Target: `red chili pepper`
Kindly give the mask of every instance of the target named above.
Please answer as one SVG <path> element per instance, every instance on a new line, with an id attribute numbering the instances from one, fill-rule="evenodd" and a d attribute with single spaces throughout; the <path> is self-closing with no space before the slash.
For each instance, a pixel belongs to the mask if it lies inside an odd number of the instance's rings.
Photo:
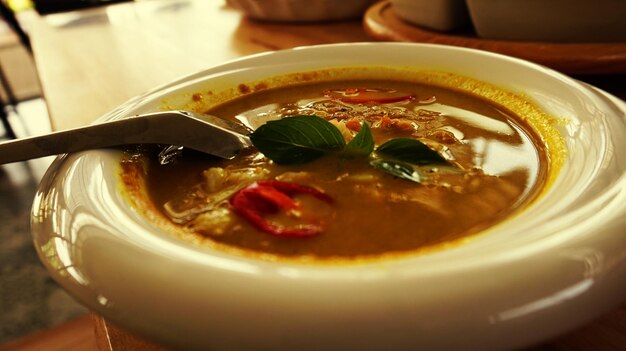
<path id="1" fill-rule="evenodd" d="M 279 208 L 287 211 L 299 208 L 299 204 L 297 203 L 290 197 L 285 193 L 280 191 L 273 187 L 267 185 L 257 184 L 258 186 L 246 190 L 250 195 L 257 196 L 275 205 Z"/>
<path id="2" fill-rule="evenodd" d="M 265 219 L 264 215 L 276 213 L 280 210 L 291 211 L 300 208 L 300 204 L 294 201 L 292 197 L 298 194 L 307 194 L 327 203 L 332 203 L 333 199 L 329 195 L 314 188 L 294 183 L 277 181 L 260 181 L 250 185 L 236 193 L 230 200 L 230 204 L 234 212 L 246 219 L 257 229 L 267 233 L 280 236 L 304 237 L 318 235 L 323 230 L 320 226 L 312 224 L 305 224 L 294 227 L 285 227 L 273 224 Z"/>
<path id="3" fill-rule="evenodd" d="M 415 95 L 411 93 L 388 89 L 353 88 L 343 90 L 328 90 L 323 93 L 326 97 L 348 103 L 392 103 L 407 100 L 415 100 Z"/>
<path id="4" fill-rule="evenodd" d="M 290 196 L 294 196 L 298 194 L 307 194 L 311 195 L 320 200 L 328 203 L 332 203 L 333 199 L 327 194 L 319 190 L 312 187 L 301 185 L 296 183 L 271 180 L 269 181 L 261 181 L 257 182 L 258 185 L 265 186 L 269 186 L 275 188 L 280 191 Z"/>

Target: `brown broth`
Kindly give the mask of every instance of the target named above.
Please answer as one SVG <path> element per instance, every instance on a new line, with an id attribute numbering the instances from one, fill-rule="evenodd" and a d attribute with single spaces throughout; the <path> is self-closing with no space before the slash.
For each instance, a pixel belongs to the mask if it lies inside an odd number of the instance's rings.
<path id="1" fill-rule="evenodd" d="M 546 182 L 547 154 L 538 137 L 522 120 L 503 108 L 480 98 L 448 89 L 407 82 L 359 80 L 352 81 L 316 83 L 256 92 L 216 107 L 208 112 L 223 118 L 236 118 L 254 129 L 269 120 L 297 114 L 312 114 L 345 122 L 356 116 L 370 122 L 377 146 L 394 137 L 416 137 L 452 158 L 460 170 L 438 169 L 429 174 L 423 185 L 400 179 L 374 169 L 364 160 L 347 160 L 329 156 L 310 163 L 294 166 L 278 166 L 254 152 L 243 155 L 232 161 L 224 161 L 188 152 L 172 165 L 159 166 L 153 157 L 148 160 L 146 181 L 148 194 L 158 210 L 183 230 L 191 231 L 212 241 L 245 250 L 290 257 L 306 256 L 351 258 L 412 251 L 463 238 L 496 224 L 532 200 Z M 332 205 L 305 196 L 297 198 L 309 212 L 310 220 L 319 221 L 324 229 L 320 235 L 307 238 L 288 238 L 271 235 L 257 230 L 246 221 L 230 211 L 226 195 L 222 194 L 223 187 L 212 193 L 202 172 L 210 168 L 242 175 L 244 185 L 259 179 L 277 179 L 290 181 L 321 189 L 336 200 Z M 380 105 L 335 103 L 322 96 L 325 90 L 355 87 L 394 89 L 414 93 L 416 100 Z M 221 200 L 211 209 L 197 213 L 217 192 Z M 378 126 L 384 115 L 401 124 Z M 189 216 L 171 217 L 174 212 L 183 212 Z M 248 178 L 253 169 L 254 177 Z"/>

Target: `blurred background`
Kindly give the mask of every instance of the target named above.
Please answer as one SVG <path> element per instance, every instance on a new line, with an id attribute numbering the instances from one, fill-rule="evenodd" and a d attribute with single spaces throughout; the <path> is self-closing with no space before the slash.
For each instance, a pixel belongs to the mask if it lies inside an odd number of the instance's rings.
<path id="1" fill-rule="evenodd" d="M 72 300 L 48 275 L 36 255 L 29 232 L 29 215 L 33 197 L 40 179 L 51 161 L 50 157 L 31 161 L 0 166 L 0 346 L 8 341 L 28 334 L 37 330 L 60 324 L 75 317 L 85 314 L 87 310 Z M 0 99 L 7 117 L 16 135 L 22 137 L 46 133 L 51 129 L 32 57 L 7 22 L 3 19 L 0 23 L 0 72 L 3 83 L 0 87 Z M 4 2 L 15 14 L 23 26 L 27 27 L 29 20 L 34 15 L 33 4 L 30 0 L 10 0 Z M 7 139 L 7 130 L 0 125 L 0 141 Z"/>

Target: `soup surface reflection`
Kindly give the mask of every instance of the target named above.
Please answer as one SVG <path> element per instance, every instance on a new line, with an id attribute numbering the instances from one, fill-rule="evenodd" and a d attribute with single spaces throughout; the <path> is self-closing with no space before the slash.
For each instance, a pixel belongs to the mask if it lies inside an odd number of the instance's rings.
<path id="1" fill-rule="evenodd" d="M 449 165 L 421 165 L 414 167 L 420 182 L 399 178 L 370 165 L 371 158 L 345 158 L 332 153 L 307 163 L 286 165 L 277 164 L 255 150 L 248 150 L 233 160 L 220 160 L 186 151 L 172 163 L 161 166 L 154 155 L 128 158 L 123 164 L 127 181 L 146 170 L 147 193 L 155 207 L 183 233 L 192 233 L 202 240 L 244 250 L 290 257 L 306 256 L 351 258 L 428 249 L 463 238 L 492 226 L 532 200 L 539 192 L 546 179 L 547 157 L 539 138 L 522 120 L 504 108 L 477 97 L 448 89 L 407 82 L 358 80 L 315 83 L 255 92 L 213 108 L 208 113 L 227 119 L 237 119 L 254 130 L 272 120 L 299 115 L 318 116 L 334 124 L 348 143 L 366 122 L 377 146 L 395 138 L 414 138 L 421 141 L 449 161 Z M 244 201 L 265 201 L 272 210 L 255 209 L 253 220 L 234 209 L 234 197 L 247 187 L 255 187 L 264 181 L 280 181 L 268 185 L 267 193 L 256 192 Z M 317 228 L 312 235 L 281 235 L 279 229 Z M 316 197 L 311 191 L 274 189 L 272 184 L 284 184 L 322 192 L 327 198 Z M 263 225 L 274 227 L 265 231 Z"/>

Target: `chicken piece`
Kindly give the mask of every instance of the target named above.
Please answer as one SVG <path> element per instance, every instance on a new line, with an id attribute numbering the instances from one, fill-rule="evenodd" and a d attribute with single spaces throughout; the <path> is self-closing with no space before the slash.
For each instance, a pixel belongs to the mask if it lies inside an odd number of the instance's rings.
<path id="1" fill-rule="evenodd" d="M 201 234 L 209 236 L 220 236 L 225 234 L 233 224 L 233 214 L 228 208 L 220 207 L 203 213 L 199 215 L 192 221 L 188 225 L 190 229 Z"/>
<path id="2" fill-rule="evenodd" d="M 450 145 L 451 144 L 460 144 L 461 142 L 462 141 L 458 140 L 452 132 L 440 129 L 439 129 L 431 131 L 427 134 L 429 138 L 431 138 L 441 143 Z"/>
<path id="3" fill-rule="evenodd" d="M 411 133 L 417 130 L 418 129 L 417 125 L 413 122 L 408 120 L 402 119 L 395 119 L 391 120 L 391 127 L 394 129 L 402 132 Z"/>
<path id="4" fill-rule="evenodd" d="M 329 122 L 339 129 L 339 130 L 346 141 L 347 142 L 351 141 L 353 138 L 353 133 L 346 125 L 344 121 L 339 121 L 335 119 L 333 119 L 329 121 Z"/>
<path id="5" fill-rule="evenodd" d="M 346 127 L 351 130 L 356 132 L 360 131 L 361 127 L 361 122 L 356 118 L 352 118 L 346 122 Z"/>
<path id="6" fill-rule="evenodd" d="M 276 179 L 277 180 L 285 182 L 304 183 L 305 183 L 311 180 L 311 174 L 307 172 L 303 171 L 298 171 L 300 172 L 286 172 L 277 176 Z"/>
<path id="7" fill-rule="evenodd" d="M 205 188 L 207 192 L 212 193 L 237 185 L 241 184 L 245 185 L 264 178 L 269 174 L 269 170 L 259 167 L 237 169 L 233 170 L 217 167 L 213 167 L 204 171 L 203 173 Z"/>
<path id="8" fill-rule="evenodd" d="M 231 170 L 218 167 L 213 167 L 203 171 L 204 182 L 194 186 L 187 192 L 183 193 L 164 204 L 164 209 L 168 216 L 173 222 L 181 224 L 187 223 L 214 211 L 221 205 L 228 201 L 229 198 L 241 188 L 255 181 L 263 179 L 269 174 L 269 170 L 259 167 Z"/>

